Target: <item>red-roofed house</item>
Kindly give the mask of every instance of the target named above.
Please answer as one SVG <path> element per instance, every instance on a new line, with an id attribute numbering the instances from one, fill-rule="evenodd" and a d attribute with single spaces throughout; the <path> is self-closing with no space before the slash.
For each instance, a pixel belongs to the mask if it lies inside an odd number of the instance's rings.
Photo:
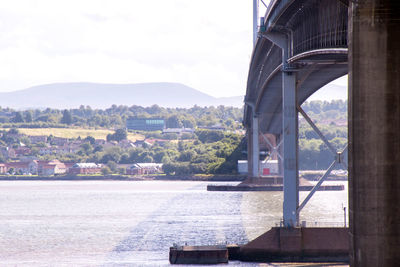
<path id="1" fill-rule="evenodd" d="M 53 160 L 49 161 L 38 161 L 38 167 L 37 169 L 38 175 L 51 176 L 49 175 L 63 174 L 67 172 L 67 168 L 66 165 L 58 160 Z"/>
<path id="2" fill-rule="evenodd" d="M 68 173 L 71 174 L 75 175 L 80 174 L 96 174 L 101 173 L 102 164 L 88 163 L 77 163 L 75 164 L 69 168 Z"/>

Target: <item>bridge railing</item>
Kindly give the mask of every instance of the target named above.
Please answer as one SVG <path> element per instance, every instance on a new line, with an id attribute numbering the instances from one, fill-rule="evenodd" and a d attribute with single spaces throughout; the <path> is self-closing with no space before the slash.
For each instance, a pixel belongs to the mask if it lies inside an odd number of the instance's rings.
<path id="1" fill-rule="evenodd" d="M 330 227 L 335 227 L 337 228 L 348 227 L 348 226 L 347 222 L 337 222 L 339 221 L 334 222 L 322 221 L 315 221 L 309 220 L 311 221 L 302 221 L 296 226 L 301 227 L 310 227 L 308 228 L 315 227 L 321 228 Z M 283 221 L 282 219 L 280 222 L 275 224 L 276 227 L 282 227 L 284 226 Z"/>
<path id="2" fill-rule="evenodd" d="M 312 50 L 328 48 L 343 48 L 347 47 L 347 17 L 348 7 L 340 1 L 335 0 L 315 1 L 308 1 L 306 5 L 298 11 L 288 23 L 287 26 L 292 29 L 293 37 L 293 55 L 295 55 Z"/>

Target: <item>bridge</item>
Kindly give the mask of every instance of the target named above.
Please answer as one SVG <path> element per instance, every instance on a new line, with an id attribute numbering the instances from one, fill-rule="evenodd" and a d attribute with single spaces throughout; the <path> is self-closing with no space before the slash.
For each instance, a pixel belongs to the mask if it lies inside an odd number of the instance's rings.
<path id="1" fill-rule="evenodd" d="M 245 103 L 244 123 L 249 132 L 248 158 L 250 174 L 255 177 L 259 177 L 259 136 L 273 135 L 279 147 L 275 146 L 265 137 L 265 141 L 269 143 L 269 150 L 279 156 L 284 176 L 284 197 L 283 222 L 285 226 L 294 226 L 298 224 L 300 211 L 318 188 L 330 171 L 339 163 L 344 164 L 342 151 L 336 151 L 313 122 L 301 108 L 301 104 L 311 95 L 326 84 L 348 73 L 347 24 L 348 3 L 344 1 L 331 0 L 317 1 L 304 0 L 288 1 L 273 1 L 268 7 L 265 18 L 261 18 L 260 26 L 255 34 L 255 45 L 250 66 Z M 297 146 L 298 132 L 298 111 L 307 120 L 331 151 L 335 160 L 303 203 L 299 203 L 298 190 Z"/>
<path id="2" fill-rule="evenodd" d="M 284 186 L 283 221 L 284 227 L 291 228 L 298 226 L 300 212 L 333 168 L 339 164 L 348 167 L 342 156 L 348 150 L 336 151 L 300 106 L 307 98 L 326 84 L 349 72 L 349 190 L 350 212 L 350 260 L 353 266 L 392 266 L 399 262 L 400 240 L 400 91 L 400 1 L 380 0 L 275 0 L 270 2 L 264 17 L 258 18 L 258 0 L 253 0 L 254 47 L 249 70 L 245 103 L 244 124 L 247 130 L 249 174 L 253 177 L 260 177 L 259 157 L 260 153 L 259 141 L 262 137 L 269 147 L 270 153 L 277 155 L 280 163 Z M 303 201 L 299 203 L 298 154 L 298 113 L 303 116 L 332 152 L 332 164 Z"/>

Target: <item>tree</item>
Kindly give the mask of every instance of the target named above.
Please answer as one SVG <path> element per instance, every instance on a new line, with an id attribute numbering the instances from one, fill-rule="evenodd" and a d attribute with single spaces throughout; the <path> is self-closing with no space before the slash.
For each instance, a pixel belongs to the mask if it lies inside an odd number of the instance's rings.
<path id="1" fill-rule="evenodd" d="M 107 134 L 106 139 L 108 142 L 111 141 L 113 141 L 114 135 L 112 134 Z"/>
<path id="2" fill-rule="evenodd" d="M 65 109 L 63 112 L 63 117 L 62 115 L 61 123 L 70 125 L 72 122 L 72 116 L 69 110 Z"/>
<path id="3" fill-rule="evenodd" d="M 188 150 L 181 152 L 180 157 L 179 155 L 178 161 L 189 162 L 195 157 L 197 153 L 195 151 L 191 150 Z"/>
<path id="4" fill-rule="evenodd" d="M 15 128 L 11 128 L 8 132 L 8 134 L 19 134 L 19 130 Z"/>
<path id="5" fill-rule="evenodd" d="M 117 172 L 117 170 L 118 166 L 116 162 L 112 161 L 108 161 L 107 164 L 107 168 L 108 166 L 113 173 Z"/>
<path id="6" fill-rule="evenodd" d="M 127 133 L 126 129 L 117 129 L 114 134 L 114 140 L 119 142 L 119 141 L 127 139 Z"/>
<path id="7" fill-rule="evenodd" d="M 106 166 L 102 168 L 101 171 L 102 174 L 105 175 L 111 174 L 111 171 L 109 167 L 107 166 Z"/>
<path id="8" fill-rule="evenodd" d="M 146 155 L 145 158 L 144 156 L 142 161 L 145 163 L 152 163 L 153 162 L 153 158 L 149 155 Z"/>
<path id="9" fill-rule="evenodd" d="M 92 145 L 96 144 L 95 143 L 95 138 L 91 136 L 87 136 L 84 140 L 84 141 L 88 142 Z"/>
<path id="10" fill-rule="evenodd" d="M 16 111 L 15 116 L 12 120 L 13 122 L 18 123 L 24 122 L 24 120 L 21 112 L 17 112 Z"/>
<path id="11" fill-rule="evenodd" d="M 33 121 L 32 114 L 30 111 L 26 111 L 25 114 L 25 122 L 30 123 Z"/>
<path id="12" fill-rule="evenodd" d="M 121 157 L 119 153 L 115 151 L 111 151 L 106 153 L 105 153 L 101 159 L 100 162 L 102 163 L 106 163 L 110 161 L 118 162 L 120 161 L 120 157 Z"/>
<path id="13" fill-rule="evenodd" d="M 204 143 L 209 143 L 216 142 L 224 138 L 224 132 L 220 131 L 212 130 L 197 130 L 195 133 L 198 137 L 199 140 Z"/>
<path id="14" fill-rule="evenodd" d="M 186 116 L 186 118 L 182 120 L 183 127 L 188 128 L 194 128 L 195 126 L 195 121 L 192 117 L 188 118 Z"/>
<path id="15" fill-rule="evenodd" d="M 181 128 L 182 126 L 182 124 L 178 116 L 177 115 L 173 115 L 169 117 L 168 118 L 166 121 L 166 128 Z"/>
<path id="16" fill-rule="evenodd" d="M 126 173 L 126 169 L 122 167 L 118 167 L 120 168 L 117 168 L 117 172 L 122 175 L 125 175 Z"/>
<path id="17" fill-rule="evenodd" d="M 88 155 L 93 151 L 93 148 L 91 144 L 89 143 L 83 143 L 81 146 L 81 147 L 87 156 Z"/>
<path id="18" fill-rule="evenodd" d="M 127 139 L 127 133 L 126 129 L 118 129 L 113 133 L 115 134 L 108 134 L 106 138 L 107 140 L 108 141 L 114 141 L 112 140 L 119 142 Z"/>

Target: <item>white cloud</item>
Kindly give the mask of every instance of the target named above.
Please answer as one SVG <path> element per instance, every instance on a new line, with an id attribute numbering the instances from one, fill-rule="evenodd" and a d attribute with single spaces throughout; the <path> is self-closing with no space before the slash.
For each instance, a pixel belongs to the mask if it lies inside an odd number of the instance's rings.
<path id="1" fill-rule="evenodd" d="M 252 45 L 251 31 L 252 1 L 205 0 L 201 1 L 173 0 L 168 1 L 158 0 L 148 1 L 126 0 L 18 0 L 2 3 L 0 15 L 0 91 L 22 89 L 34 85 L 52 82 L 71 82 L 78 81 L 128 83 L 161 81 L 180 82 L 215 96 L 244 95 Z"/>

